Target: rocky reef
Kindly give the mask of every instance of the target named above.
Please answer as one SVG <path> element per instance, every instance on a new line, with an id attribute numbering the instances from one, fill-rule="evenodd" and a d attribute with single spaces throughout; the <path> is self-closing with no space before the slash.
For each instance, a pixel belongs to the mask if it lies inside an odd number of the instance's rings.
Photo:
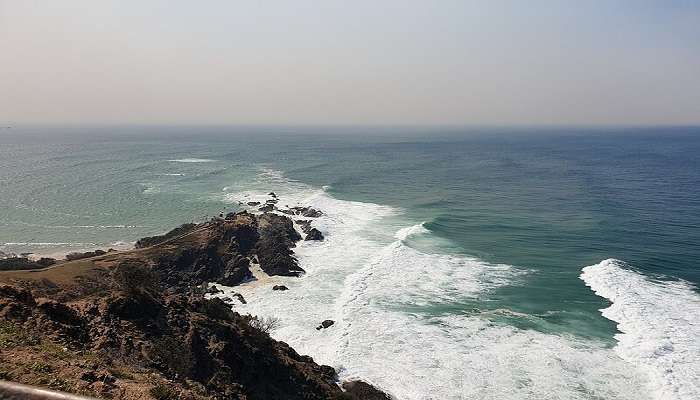
<path id="1" fill-rule="evenodd" d="M 94 253 L 63 261 L 42 270 L 0 272 L 0 378 L 101 398 L 211 399 L 389 399 L 384 393 L 363 382 L 339 384 L 333 367 L 316 364 L 311 357 L 300 355 L 285 343 L 271 339 L 268 326 L 254 316 L 237 314 L 222 299 L 205 297 L 209 283 L 233 286 L 252 278 L 251 265 L 256 264 L 268 275 L 298 276 L 304 272 L 295 259 L 292 249 L 301 238 L 289 216 L 272 213 L 254 214 L 244 211 L 198 224 L 183 225 L 165 234 L 138 240 L 135 250 Z M 317 211 L 292 210 L 296 214 L 322 215 Z M 325 329 L 333 321 L 324 321 L 322 325 Z"/>

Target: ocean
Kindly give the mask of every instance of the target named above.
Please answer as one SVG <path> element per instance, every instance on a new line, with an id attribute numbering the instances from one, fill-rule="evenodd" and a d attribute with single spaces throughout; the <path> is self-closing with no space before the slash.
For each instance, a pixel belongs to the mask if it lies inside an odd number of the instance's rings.
<path id="1" fill-rule="evenodd" d="M 276 193 L 282 205 L 310 205 L 325 213 L 313 223 L 326 235 L 324 242 L 301 242 L 294 251 L 306 273 L 302 278 L 274 277 L 269 281 L 290 287 L 286 292 L 272 292 L 269 286 L 254 282 L 237 288 L 249 302 L 235 311 L 280 319 L 272 336 L 338 370 L 341 378 L 360 377 L 403 399 L 700 399 L 700 231 L 700 128 L 482 128 L 162 127 L 65 127 L 25 126 L 0 131 L 0 252 L 48 255 L 99 248 L 128 248 L 139 237 L 162 233 L 178 225 L 246 208 L 245 203 Z M 336 321 L 330 329 L 314 329 L 325 318 Z"/>

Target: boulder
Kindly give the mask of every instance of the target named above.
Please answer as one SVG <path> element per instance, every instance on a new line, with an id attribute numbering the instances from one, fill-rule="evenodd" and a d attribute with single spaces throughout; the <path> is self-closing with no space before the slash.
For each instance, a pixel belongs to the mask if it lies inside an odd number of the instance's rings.
<path id="1" fill-rule="evenodd" d="M 324 240 L 324 236 L 323 235 L 320 231 L 315 228 L 311 228 L 305 238 L 305 241 L 316 240 L 316 241 L 320 241 Z"/>
<path id="2" fill-rule="evenodd" d="M 261 204 L 260 202 L 256 201 L 251 201 L 246 203 L 248 204 L 246 205 L 251 206 L 256 206 Z"/>
<path id="3" fill-rule="evenodd" d="M 332 320 L 324 320 L 320 325 L 316 327 L 316 330 L 319 330 L 328 328 L 334 324 L 334 321 Z"/>
<path id="4" fill-rule="evenodd" d="M 286 286 L 282 285 L 274 285 L 272 289 L 274 291 L 285 291 L 289 289 Z"/>

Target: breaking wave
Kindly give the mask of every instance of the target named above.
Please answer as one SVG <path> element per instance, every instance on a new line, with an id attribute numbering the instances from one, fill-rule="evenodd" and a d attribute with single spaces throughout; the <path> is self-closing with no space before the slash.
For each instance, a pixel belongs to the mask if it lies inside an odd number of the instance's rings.
<path id="1" fill-rule="evenodd" d="M 614 350 L 624 359 L 645 371 L 649 376 L 659 399 L 700 399 L 700 297 L 691 284 L 683 281 L 655 281 L 629 268 L 623 261 L 608 259 L 597 264 L 583 268 L 581 279 L 598 295 L 612 301 L 611 306 L 601 310 L 603 316 L 618 323 L 619 333 L 615 337 L 618 343 Z"/>
<path id="2" fill-rule="evenodd" d="M 276 186 L 225 195 L 230 202 L 263 201 L 272 188 L 280 198 L 278 205 L 304 205 L 322 210 L 325 214 L 311 222 L 326 236 L 323 242 L 300 242 L 294 251 L 306 274 L 300 278 L 272 277 L 264 282 L 251 281 L 234 289 L 247 299 L 247 303 L 234 306 L 240 312 L 279 319 L 279 325 L 271 335 L 288 343 L 301 353 L 311 355 L 317 362 L 331 365 L 338 370 L 341 378 L 360 378 L 378 386 L 400 399 L 592 399 L 648 399 L 646 376 L 632 368 L 605 344 L 572 336 L 548 334 L 495 323 L 480 313 L 467 312 L 476 299 L 487 301 L 490 293 L 504 286 L 518 284 L 527 273 L 525 269 L 508 265 L 489 263 L 474 257 L 411 248 L 409 239 L 429 240 L 433 235 L 424 225 L 408 222 L 400 209 L 376 204 L 336 199 L 325 191 L 288 180 L 279 172 L 266 171 L 259 176 L 260 183 Z M 336 322 L 331 328 L 319 330 L 315 327 L 326 318 Z M 291 290 L 271 291 L 271 284 L 283 284 Z"/>

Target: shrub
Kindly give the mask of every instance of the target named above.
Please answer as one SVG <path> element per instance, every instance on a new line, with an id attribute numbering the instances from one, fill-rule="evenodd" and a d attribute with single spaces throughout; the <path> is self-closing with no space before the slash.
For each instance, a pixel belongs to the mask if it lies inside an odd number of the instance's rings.
<path id="1" fill-rule="evenodd" d="M 112 271 L 112 277 L 121 290 L 129 294 L 136 294 L 146 292 L 152 292 L 156 290 L 157 286 L 157 276 L 151 269 L 137 262 L 129 261 L 124 261 L 117 265 Z"/>
<path id="2" fill-rule="evenodd" d="M 265 317 L 261 318 L 256 316 L 252 316 L 248 322 L 250 326 L 254 328 L 267 334 L 274 330 L 278 328 L 280 324 L 279 318 L 273 317 Z"/>
<path id="3" fill-rule="evenodd" d="M 162 384 L 158 384 L 149 390 L 152 397 L 157 400 L 174 400 L 178 397 L 175 391 L 170 387 L 166 385 Z"/>

